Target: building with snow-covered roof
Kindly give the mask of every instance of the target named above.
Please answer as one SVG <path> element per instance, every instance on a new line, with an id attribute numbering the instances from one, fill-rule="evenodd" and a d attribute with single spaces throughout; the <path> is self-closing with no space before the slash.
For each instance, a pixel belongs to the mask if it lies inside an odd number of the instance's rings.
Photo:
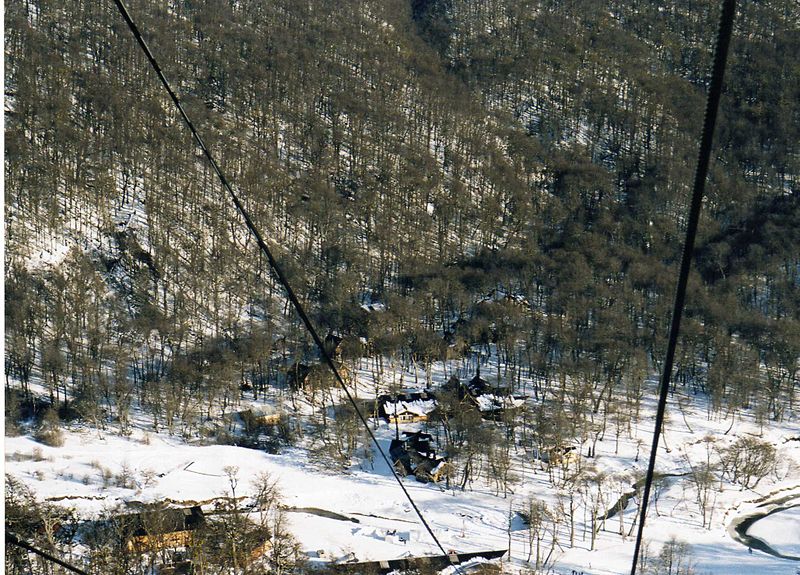
<path id="1" fill-rule="evenodd" d="M 262 405 L 253 406 L 238 413 L 242 420 L 247 431 L 251 431 L 259 427 L 265 426 L 276 425 L 281 422 L 281 414 L 274 406 L 267 404 Z"/>
<path id="2" fill-rule="evenodd" d="M 379 405 L 379 414 L 384 418 L 391 423 L 408 423 L 426 421 L 431 413 L 437 408 L 437 402 L 435 398 L 432 394 L 422 392 L 403 395 L 399 395 L 394 398 L 387 395 L 382 396 L 378 399 Z"/>
<path id="3" fill-rule="evenodd" d="M 519 408 L 525 403 L 524 398 L 519 398 L 508 395 L 497 395 L 489 393 L 475 397 L 474 400 L 479 411 L 483 413 L 498 413 Z"/>
<path id="4" fill-rule="evenodd" d="M 432 481 L 437 482 L 446 476 L 451 469 L 446 459 L 441 457 L 437 457 L 435 450 L 431 444 L 433 437 L 429 434 L 422 432 L 404 432 L 402 439 L 393 439 L 390 445 L 389 455 L 396 470 L 400 476 L 414 475 L 419 481 L 426 482 Z"/>

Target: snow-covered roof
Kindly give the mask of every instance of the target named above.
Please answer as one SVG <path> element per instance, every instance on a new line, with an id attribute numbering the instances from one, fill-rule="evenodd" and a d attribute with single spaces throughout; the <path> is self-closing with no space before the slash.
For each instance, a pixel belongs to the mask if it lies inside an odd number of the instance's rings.
<path id="1" fill-rule="evenodd" d="M 421 399 L 417 400 L 411 401 L 385 402 L 384 408 L 387 414 L 393 416 L 407 412 L 418 415 L 426 415 L 435 410 L 437 403 L 434 399 L 428 399 L 426 400 Z"/>
<path id="2" fill-rule="evenodd" d="M 252 405 L 244 411 L 250 411 L 253 416 L 258 417 L 272 416 L 278 413 L 278 411 L 275 406 L 268 404 L 264 404 L 260 405 Z"/>
<path id="3" fill-rule="evenodd" d="M 500 396 L 492 394 L 483 394 L 475 398 L 479 411 L 486 412 L 511 409 L 519 407 L 524 404 L 524 400 L 510 396 Z"/>

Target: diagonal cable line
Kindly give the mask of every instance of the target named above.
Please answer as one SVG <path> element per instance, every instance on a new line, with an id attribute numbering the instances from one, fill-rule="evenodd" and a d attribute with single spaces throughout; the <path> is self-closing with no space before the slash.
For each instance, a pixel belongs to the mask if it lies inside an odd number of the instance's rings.
<path id="1" fill-rule="evenodd" d="M 689 273 L 690 269 L 712 148 L 714 131 L 723 84 L 728 52 L 735 13 L 735 0 L 723 0 L 722 12 L 717 36 L 711 84 L 708 96 L 704 122 L 687 228 L 673 311 L 666 356 L 660 383 L 659 398 L 652 444 L 641 506 L 641 513 L 630 575 L 636 575 L 638 561 L 643 535 L 661 430 L 664 420 L 668 392 L 682 315 L 684 310 Z"/>
<path id="2" fill-rule="evenodd" d="M 6 529 L 5 536 L 6 542 L 35 554 L 70 571 L 79 575 L 89 575 L 88 572 L 74 566 L 58 558 L 51 554 L 31 545 Z"/>
<path id="3" fill-rule="evenodd" d="M 130 30 L 190 131 L 195 141 L 231 198 L 237 210 L 243 218 L 248 229 L 255 239 L 261 251 L 265 256 L 304 325 L 314 341 L 322 357 L 350 402 L 372 441 L 428 533 L 444 555 L 448 555 L 402 481 L 387 455 L 378 442 L 368 423 L 345 384 L 324 344 L 278 263 L 243 205 L 185 111 L 177 95 L 169 83 L 156 59 L 143 38 L 139 29 L 130 15 L 122 0 L 113 0 L 115 4 Z"/>

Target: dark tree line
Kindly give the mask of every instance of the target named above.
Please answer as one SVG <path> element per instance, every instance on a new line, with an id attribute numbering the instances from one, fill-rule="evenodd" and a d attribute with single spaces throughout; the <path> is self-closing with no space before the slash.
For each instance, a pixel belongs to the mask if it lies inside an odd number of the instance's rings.
<path id="1" fill-rule="evenodd" d="M 566 402 L 557 382 L 586 382 L 586 396 L 571 398 L 589 430 L 590 411 L 604 431 L 610 417 L 638 417 L 643 375 L 659 367 L 667 329 L 688 187 L 691 180 L 717 15 L 713 2 L 582 2 L 456 2 L 368 3 L 136 2 L 131 8 L 197 124 L 277 253 L 320 328 L 366 339 L 371 356 L 395 356 L 420 365 L 462 354 L 469 344 L 495 344 L 507 367 L 498 379 L 535 375 L 535 397 Z M 73 403 L 82 417 L 99 423 L 116 416 L 124 427 L 133 401 L 146 407 L 156 427 L 179 431 L 231 410 L 245 382 L 256 395 L 285 390 L 285 364 L 308 355 L 310 347 L 257 250 L 201 159 L 111 4 L 36 0 L 9 4 L 6 14 L 6 373 L 26 387 L 34 374 L 44 382 L 55 405 Z M 798 217 L 798 7 L 789 0 L 773 0 L 740 7 L 705 211 L 675 385 L 710 395 L 715 412 L 754 409 L 762 420 L 781 419 L 796 400 L 800 347 Z M 31 265 L 62 245 L 72 246 L 58 265 Z M 383 303 L 379 311 L 364 311 L 367 303 Z"/>

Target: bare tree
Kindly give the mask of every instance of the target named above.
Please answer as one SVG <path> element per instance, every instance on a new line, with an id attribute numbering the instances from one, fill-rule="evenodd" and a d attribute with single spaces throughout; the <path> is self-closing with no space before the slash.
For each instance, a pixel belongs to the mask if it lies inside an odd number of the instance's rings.
<path id="1" fill-rule="evenodd" d="M 720 456 L 723 475 L 728 475 L 732 482 L 740 484 L 743 489 L 753 489 L 767 475 L 774 469 L 776 462 L 776 449 L 770 442 L 753 437 L 742 437 L 727 448 L 720 450 Z"/>

